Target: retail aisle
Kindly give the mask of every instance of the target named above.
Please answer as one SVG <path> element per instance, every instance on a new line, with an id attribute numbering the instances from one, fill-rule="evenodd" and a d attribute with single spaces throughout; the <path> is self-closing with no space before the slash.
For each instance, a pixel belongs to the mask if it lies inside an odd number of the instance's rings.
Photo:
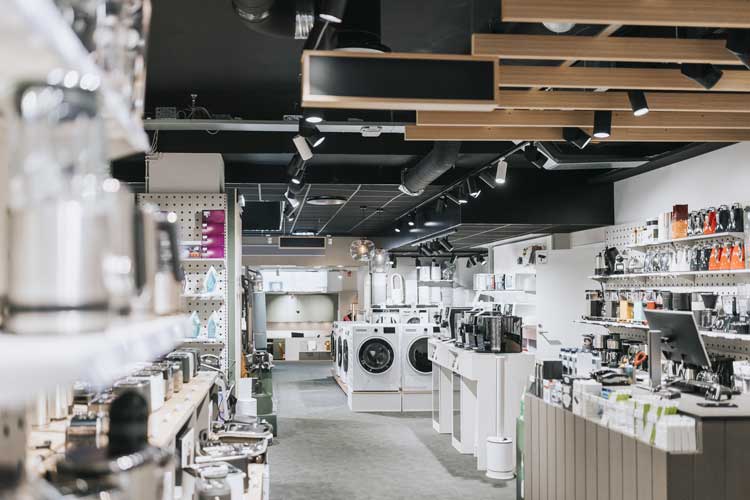
<path id="1" fill-rule="evenodd" d="M 451 446 L 449 436 L 434 433 L 429 417 L 410 414 L 355 414 L 348 410 L 345 396 L 332 379 L 330 372 L 330 362 L 281 362 L 273 369 L 274 389 L 278 404 L 280 437 L 269 453 L 271 468 L 271 500 L 371 500 L 393 499 L 424 500 L 469 498 L 476 500 L 510 500 L 515 498 L 515 482 L 493 482 L 475 470 L 475 457 L 458 454 Z"/>

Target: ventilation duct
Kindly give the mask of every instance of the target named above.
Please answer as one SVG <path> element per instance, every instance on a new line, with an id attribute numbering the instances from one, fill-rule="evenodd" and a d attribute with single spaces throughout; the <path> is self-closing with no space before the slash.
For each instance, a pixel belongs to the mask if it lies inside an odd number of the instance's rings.
<path id="1" fill-rule="evenodd" d="M 311 31 L 314 20 L 314 4 L 312 0 L 232 0 L 233 9 L 248 28 L 265 35 L 287 38 L 306 39 Z"/>
<path id="2" fill-rule="evenodd" d="M 455 165 L 461 146 L 461 142 L 436 142 L 432 150 L 413 168 L 402 171 L 402 183 L 399 187 L 400 191 L 409 196 L 417 196 L 421 195 L 425 188 Z"/>

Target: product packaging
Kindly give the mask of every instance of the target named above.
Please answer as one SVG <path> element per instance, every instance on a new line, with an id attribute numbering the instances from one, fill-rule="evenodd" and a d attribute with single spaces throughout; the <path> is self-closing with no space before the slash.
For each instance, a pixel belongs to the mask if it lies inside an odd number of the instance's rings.
<path id="1" fill-rule="evenodd" d="M 205 246 L 201 248 L 201 258 L 222 259 L 225 257 L 225 250 L 223 246 L 219 247 L 207 247 Z"/>
<path id="2" fill-rule="evenodd" d="M 207 294 L 212 294 L 216 293 L 217 289 L 218 281 L 218 274 L 214 266 L 210 266 L 204 278 L 203 284 L 202 293 Z"/>
<path id="3" fill-rule="evenodd" d="M 202 223 L 219 223 L 223 225 L 225 222 L 225 214 L 224 210 L 203 210 L 202 213 Z"/>
<path id="4" fill-rule="evenodd" d="M 673 205 L 671 224 L 672 234 L 672 238 L 675 239 L 686 238 L 688 235 L 688 205 Z"/>
<path id="5" fill-rule="evenodd" d="M 190 316 L 190 319 L 192 327 L 192 338 L 196 338 L 200 336 L 201 326 L 201 322 L 199 317 L 197 311 L 193 311 Z"/>
<path id="6" fill-rule="evenodd" d="M 213 311 L 210 316 L 207 323 L 207 336 L 212 339 L 216 338 L 217 334 L 217 330 L 219 321 L 219 317 L 216 311 Z"/>
<path id="7" fill-rule="evenodd" d="M 222 234 L 209 235 L 203 234 L 202 237 L 202 247 L 210 247 L 214 248 L 219 247 L 224 247 L 224 235 Z"/>
<path id="8" fill-rule="evenodd" d="M 219 235 L 223 236 L 225 233 L 225 225 L 222 223 L 205 223 L 205 221 L 202 225 L 202 236 L 214 236 Z"/>

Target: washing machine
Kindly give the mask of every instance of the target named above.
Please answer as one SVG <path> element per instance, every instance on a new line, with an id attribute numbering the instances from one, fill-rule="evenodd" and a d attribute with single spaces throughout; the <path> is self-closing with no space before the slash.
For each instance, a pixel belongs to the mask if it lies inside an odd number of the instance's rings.
<path id="1" fill-rule="evenodd" d="M 349 355 L 350 370 L 348 403 L 351 411 L 401 412 L 401 369 L 399 337 L 400 325 L 365 324 L 353 326 Z"/>
<path id="2" fill-rule="evenodd" d="M 345 385 L 350 386 L 351 375 L 352 369 L 350 356 L 352 339 L 352 331 L 355 323 L 350 323 L 344 325 L 341 337 L 341 341 L 340 345 L 341 349 L 339 354 L 340 364 L 340 378 Z"/>
<path id="3" fill-rule="evenodd" d="M 415 324 L 411 325 L 402 325 L 400 339 L 402 383 L 402 410 L 406 412 L 428 412 L 432 410 L 432 362 L 429 357 L 428 344 L 430 338 L 439 335 L 440 331 L 439 325 L 433 324 Z"/>

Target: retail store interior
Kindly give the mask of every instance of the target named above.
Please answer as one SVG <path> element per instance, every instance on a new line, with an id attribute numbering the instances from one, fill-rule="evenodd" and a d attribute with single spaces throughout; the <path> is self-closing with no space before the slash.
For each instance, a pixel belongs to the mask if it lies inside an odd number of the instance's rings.
<path id="1" fill-rule="evenodd" d="M 0 500 L 367 500 L 371 499 L 574 500 L 746 500 L 750 495 L 750 189 L 750 6 L 746 0 L 98 0 L 5 0 L 0 29 L 0 414 Z"/>

